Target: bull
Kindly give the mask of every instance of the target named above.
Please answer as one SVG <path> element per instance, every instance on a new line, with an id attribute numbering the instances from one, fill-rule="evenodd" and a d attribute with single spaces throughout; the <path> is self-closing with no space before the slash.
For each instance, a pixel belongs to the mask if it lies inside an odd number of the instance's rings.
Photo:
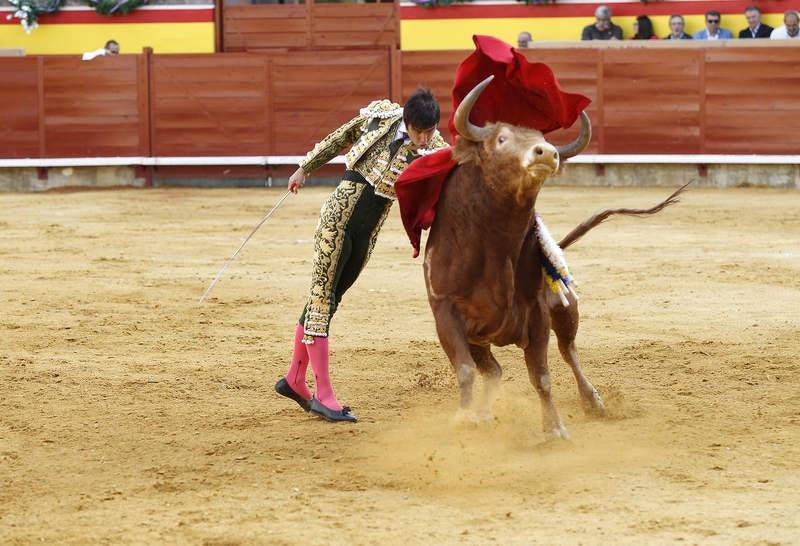
<path id="1" fill-rule="evenodd" d="M 471 420 L 491 419 L 491 410 L 501 382 L 502 369 L 492 353 L 491 346 L 516 345 L 523 350 L 530 381 L 540 398 L 544 433 L 553 438 L 568 438 L 568 433 L 552 400 L 547 354 L 550 331 L 555 333 L 561 355 L 572 369 L 584 411 L 601 415 L 605 408 L 601 396 L 582 371 L 575 342 L 579 321 L 578 302 L 573 290 L 565 293 L 566 301 L 544 285 L 542 265 L 543 250 L 536 234 L 535 207 L 538 194 L 545 181 L 558 170 L 565 160 L 580 153 L 591 139 L 591 122 L 585 113 L 581 113 L 581 130 L 575 142 L 562 146 L 550 145 L 540 131 L 499 122 L 477 127 L 469 121 L 470 112 L 482 91 L 492 81 L 490 76 L 472 89 L 457 108 L 453 121 L 459 136 L 452 152 L 456 165 L 443 189 L 425 250 L 424 269 L 426 288 L 440 342 L 454 370 L 460 390 L 459 418 Z M 581 224 L 559 242 L 564 249 L 613 214 L 649 215 L 676 201 L 682 188 L 651 209 L 614 209 L 601 212 Z M 482 400 L 473 405 L 473 387 L 476 371 L 484 378 Z"/>

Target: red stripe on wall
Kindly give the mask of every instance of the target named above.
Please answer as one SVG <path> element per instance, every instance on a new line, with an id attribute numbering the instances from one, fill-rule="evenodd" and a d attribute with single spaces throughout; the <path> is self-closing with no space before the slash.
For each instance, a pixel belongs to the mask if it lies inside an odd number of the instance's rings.
<path id="1" fill-rule="evenodd" d="M 61 11 L 54 14 L 39 16 L 39 24 L 118 24 L 141 23 L 173 23 L 196 22 L 214 22 L 214 9 L 147 10 L 136 10 L 127 15 L 110 16 L 100 15 L 94 11 L 84 10 Z M 14 18 L 8 21 L 7 16 L 11 11 L 0 11 L 0 24 L 19 24 L 19 20 Z"/>
<path id="2" fill-rule="evenodd" d="M 581 17 L 594 18 L 594 11 L 601 2 L 589 4 L 520 5 L 454 5 L 428 8 L 416 6 L 401 6 L 401 20 L 448 19 L 461 19 L 520 18 Z M 793 8 L 784 0 L 726 0 L 715 2 L 696 1 L 676 2 L 661 2 L 646 4 L 639 2 L 609 4 L 613 16 L 666 15 L 678 14 L 683 15 L 694 15 L 703 14 L 710 10 L 716 10 L 723 14 L 733 14 L 742 15 L 746 7 L 756 4 L 763 13 L 780 13 Z"/>

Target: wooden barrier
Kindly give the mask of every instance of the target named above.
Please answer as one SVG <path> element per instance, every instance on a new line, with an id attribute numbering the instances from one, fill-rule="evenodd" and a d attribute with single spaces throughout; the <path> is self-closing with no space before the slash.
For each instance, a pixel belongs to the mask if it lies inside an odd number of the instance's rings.
<path id="1" fill-rule="evenodd" d="M 800 133 L 792 130 L 789 120 L 795 119 L 800 108 L 800 79 L 794 67 L 800 52 L 800 47 L 772 42 L 751 47 L 733 42 L 726 47 L 699 43 L 671 48 L 667 42 L 629 47 L 623 42 L 615 45 L 549 44 L 524 52 L 531 62 L 544 62 L 552 68 L 564 90 L 581 93 L 593 100 L 587 111 L 593 122 L 594 136 L 587 153 L 616 154 L 792 154 L 800 150 Z M 441 100 L 444 120 L 452 112 L 449 95 L 456 68 L 468 52 L 458 51 L 402 52 L 402 94 L 404 98 L 419 84 L 430 86 Z M 558 144 L 576 136 L 577 127 L 547 136 Z"/>
<path id="2" fill-rule="evenodd" d="M 299 4 L 241 5 L 222 5 L 222 50 L 227 52 L 256 51 L 279 49 L 313 49 L 367 47 L 373 48 L 387 46 L 399 49 L 399 2 L 382 2 L 366 4 L 348 3 L 316 3 L 312 0 Z"/>
<path id="3" fill-rule="evenodd" d="M 399 53 L 391 47 L 203 55 L 125 55 L 84 62 L 73 56 L 0 57 L 0 158 L 152 156 L 257 156 L 302 154 L 327 133 L 375 98 L 391 97 L 400 102 L 419 84 L 430 86 L 441 100 L 444 129 L 451 110 L 449 92 L 457 65 L 469 51 Z M 588 111 L 594 124 L 594 138 L 587 152 L 595 154 L 796 154 L 800 147 L 800 136 L 790 123 L 800 110 L 800 79 L 795 72 L 798 46 L 748 47 L 666 47 L 662 44 L 652 48 L 542 47 L 526 52 L 530 59 L 550 64 L 565 90 L 587 94 L 593 101 Z M 551 138 L 559 144 L 573 138 L 578 128 L 553 133 Z"/>
<path id="4" fill-rule="evenodd" d="M 0 127 L 0 144 L 2 157 L 59 157 L 139 155 L 148 153 L 147 140 L 146 67 L 141 56 L 122 56 L 115 58 L 99 58 L 89 63 L 81 61 L 78 56 L 41 56 L 37 57 L 3 58 L 0 62 L 3 79 L 0 89 Z"/>
<path id="5" fill-rule="evenodd" d="M 241 54 L 220 54 L 216 55 L 152 55 L 151 92 L 153 155 L 217 155 L 220 150 L 228 151 L 237 150 L 236 155 L 259 155 L 270 149 L 270 128 L 272 121 L 268 98 L 270 75 L 265 57 Z"/>
<path id="6" fill-rule="evenodd" d="M 152 57 L 152 96 L 153 156 L 202 155 L 281 155 L 297 153 L 310 147 L 330 130 L 350 119 L 359 109 L 376 97 L 388 97 L 390 90 L 389 50 L 366 50 L 306 52 L 301 51 L 279 54 L 160 55 Z"/>
<path id="7" fill-rule="evenodd" d="M 40 79 L 42 58 L 11 57 L 0 59 L 0 71 L 4 75 L 0 85 L 0 154 L 7 158 L 42 157 L 42 153 L 39 122 L 43 117 L 39 115 L 41 104 Z"/>

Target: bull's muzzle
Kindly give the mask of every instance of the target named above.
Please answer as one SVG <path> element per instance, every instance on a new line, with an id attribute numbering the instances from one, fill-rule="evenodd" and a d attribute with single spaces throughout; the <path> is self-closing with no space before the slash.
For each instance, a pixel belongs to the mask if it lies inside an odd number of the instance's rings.
<path id="1" fill-rule="evenodd" d="M 526 156 L 526 169 L 536 175 L 551 174 L 559 168 L 560 160 L 558 149 L 545 141 L 544 143 L 539 143 L 530 148 Z"/>

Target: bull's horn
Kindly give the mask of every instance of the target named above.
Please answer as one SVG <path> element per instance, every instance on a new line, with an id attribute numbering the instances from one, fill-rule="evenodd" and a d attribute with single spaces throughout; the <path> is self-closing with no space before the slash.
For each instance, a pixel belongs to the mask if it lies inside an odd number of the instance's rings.
<path id="1" fill-rule="evenodd" d="M 475 142 L 480 142 L 486 139 L 489 131 L 485 128 L 479 127 L 473 124 L 469 120 L 469 116 L 474 105 L 480 95 L 493 79 L 495 75 L 491 75 L 485 79 L 471 90 L 458 106 L 454 118 L 454 124 L 458 134 L 465 139 Z"/>
<path id="2" fill-rule="evenodd" d="M 581 126 L 580 133 L 576 140 L 569 144 L 562 146 L 557 146 L 556 148 L 560 156 L 561 160 L 564 160 L 577 155 L 583 151 L 589 143 L 592 133 L 591 121 L 584 110 L 581 114 Z"/>

